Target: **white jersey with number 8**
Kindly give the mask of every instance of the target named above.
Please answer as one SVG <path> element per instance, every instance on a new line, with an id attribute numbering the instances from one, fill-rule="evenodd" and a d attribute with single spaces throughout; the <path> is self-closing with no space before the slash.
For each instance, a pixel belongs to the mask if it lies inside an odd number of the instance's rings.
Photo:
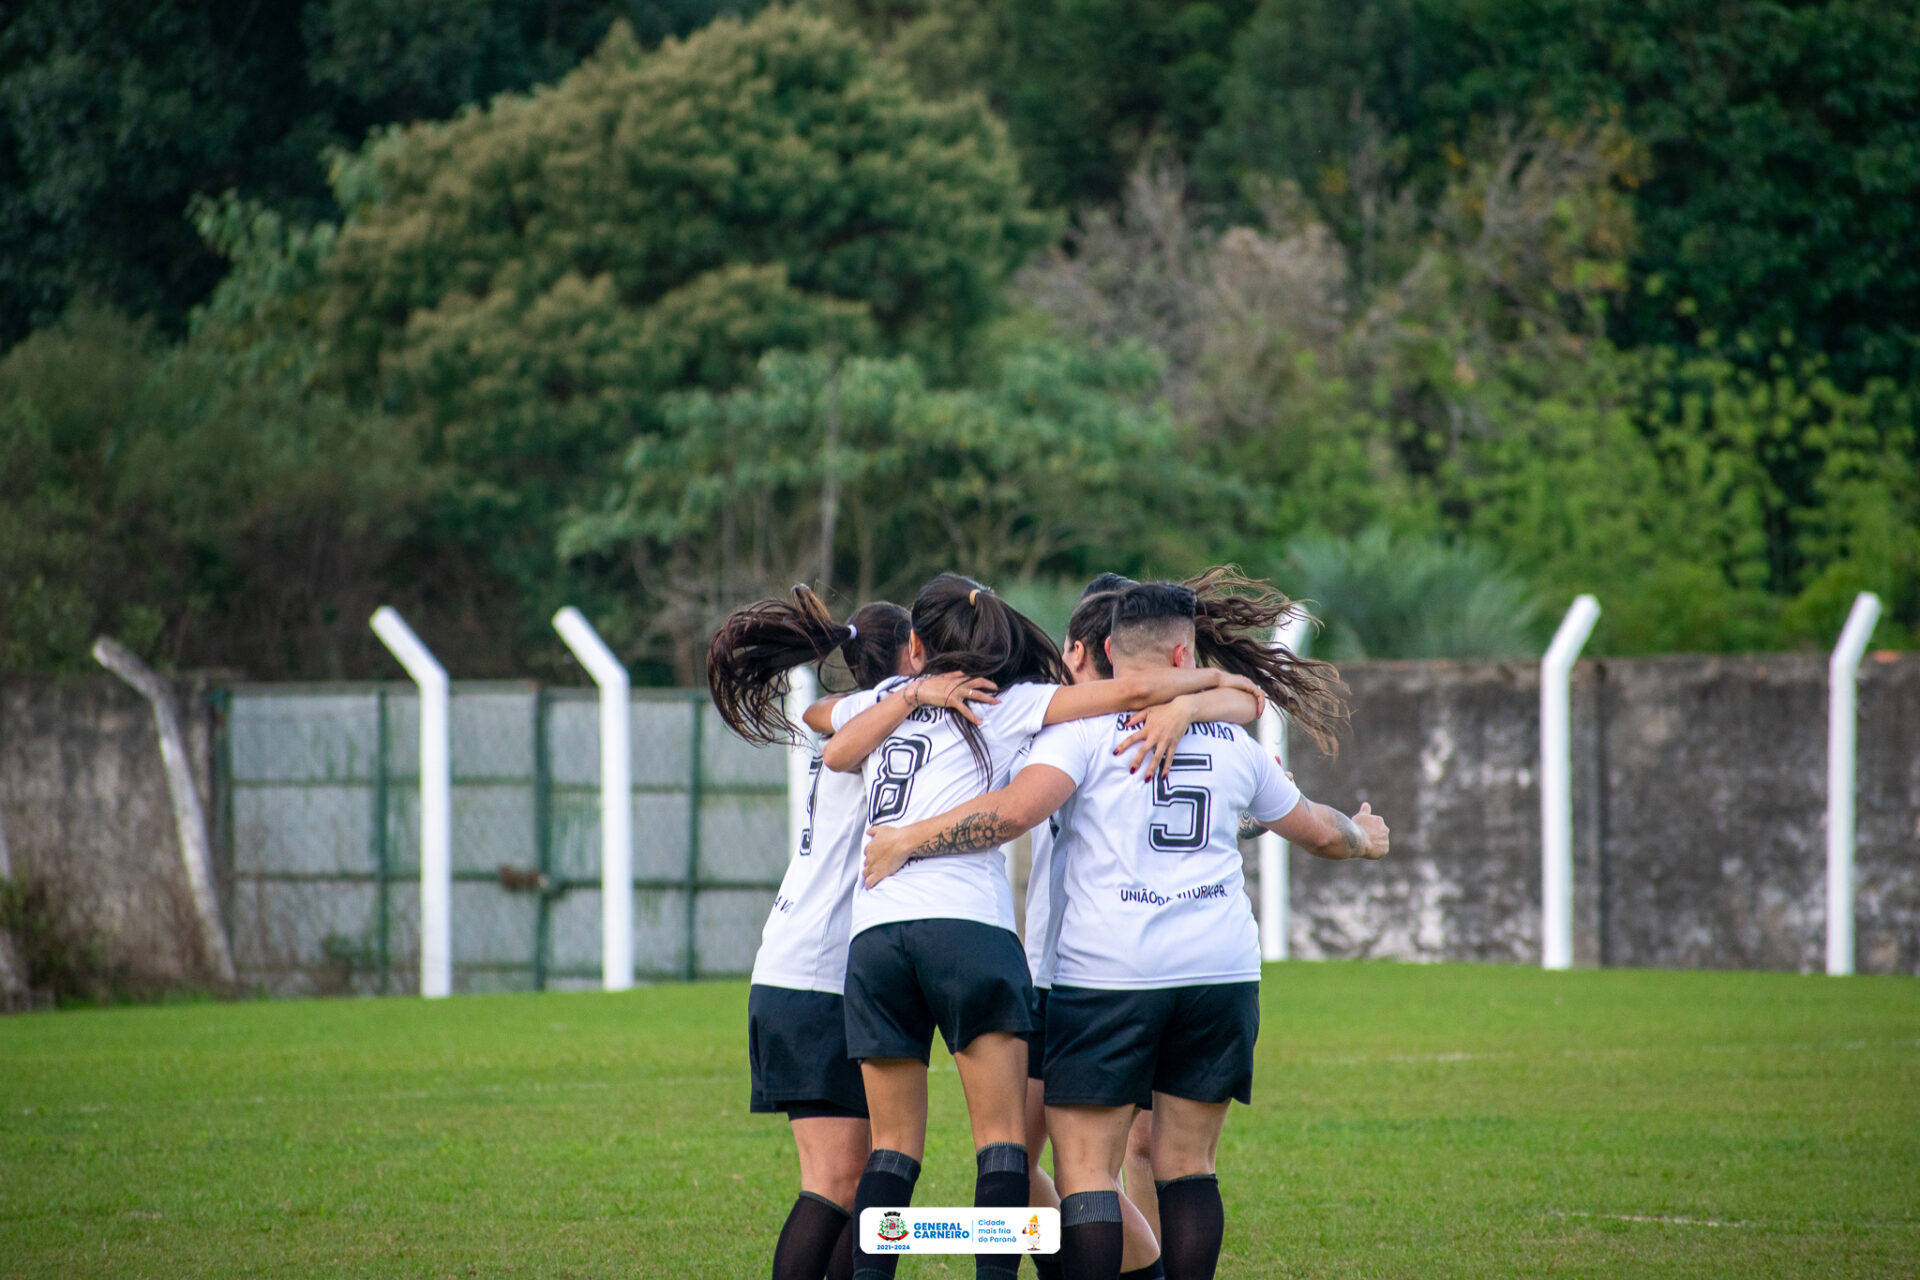
<path id="1" fill-rule="evenodd" d="M 1036 739 L 1025 765 L 1057 768 L 1076 784 L 1075 795 L 1062 809 L 1052 857 L 1061 864 L 1064 895 L 1053 976 L 1054 985 L 1114 989 L 1140 989 L 1259 980 L 1258 929 L 1244 887 L 1237 828 L 1242 810 L 1267 823 L 1289 814 L 1302 797 L 1268 754 L 1237 725 L 1194 725 L 1175 749 L 1168 776 L 1148 782 L 1127 771 L 1132 752 L 1116 757 L 1112 749 L 1131 732 L 1120 715 L 1049 726 Z"/>
<path id="2" fill-rule="evenodd" d="M 1008 783 L 1018 755 L 1040 730 L 1058 684 L 1022 683 L 998 692 L 999 704 L 979 706 L 981 736 L 991 767 L 983 774 L 951 713 L 941 708 L 920 707 L 866 758 L 863 769 L 871 825 L 908 825 L 946 812 Z M 998 850 L 913 859 L 873 889 L 855 888 L 852 933 L 886 923 L 924 919 L 966 919 L 1014 931 L 1016 922 L 1003 853 Z M 878 688 L 844 698 L 832 710 L 835 732 L 859 713 L 883 699 L 899 681 L 889 681 Z"/>

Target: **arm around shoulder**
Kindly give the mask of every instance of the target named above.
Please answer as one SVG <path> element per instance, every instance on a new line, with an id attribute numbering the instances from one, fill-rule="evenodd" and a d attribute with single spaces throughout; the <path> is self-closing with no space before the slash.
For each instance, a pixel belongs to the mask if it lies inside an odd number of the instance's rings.
<path id="1" fill-rule="evenodd" d="M 1188 694 L 1206 691 L 1230 682 L 1225 673 L 1213 668 L 1169 668 L 1162 670 L 1056 688 L 1043 719 L 1045 725 L 1109 714 L 1146 709 Z"/>
<path id="2" fill-rule="evenodd" d="M 1075 790 L 1072 778 L 1048 765 L 1028 765 L 1004 788 L 984 795 L 940 815 L 904 827 L 878 826 L 869 829 L 870 840 L 865 852 L 863 878 L 869 889 L 911 859 L 991 850 L 1040 824 L 1062 804 Z"/>

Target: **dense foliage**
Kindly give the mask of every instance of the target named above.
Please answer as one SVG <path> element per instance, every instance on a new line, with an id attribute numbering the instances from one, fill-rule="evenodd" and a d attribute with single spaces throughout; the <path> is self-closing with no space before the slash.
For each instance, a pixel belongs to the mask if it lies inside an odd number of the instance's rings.
<path id="1" fill-rule="evenodd" d="M 157 1 L 129 5 L 106 0 L 13 0 L 0 23 L 0 345 L 56 319 L 78 293 L 89 293 L 128 312 L 151 314 L 175 332 L 221 276 L 222 260 L 196 235 L 185 214 L 190 198 L 237 188 L 305 218 L 330 212 L 323 152 L 357 145 L 370 127 L 452 114 L 464 104 L 553 79 L 597 45 L 615 19 L 626 19 L 649 43 L 698 28 L 720 13 L 752 11 L 758 0 L 353 0 L 263 4 L 257 0 Z"/>
<path id="2" fill-rule="evenodd" d="M 546 625 L 557 604 L 582 604 L 649 678 L 692 679 L 705 627 L 738 599 L 806 577 L 850 596 L 905 593 L 930 569 L 959 566 L 1048 602 L 1097 569 L 1176 573 L 1234 557 L 1323 603 L 1348 654 L 1521 652 L 1577 590 L 1603 598 L 1598 646 L 1618 652 L 1825 645 L 1858 589 L 1888 604 L 1876 644 L 1913 643 L 1920 600 L 1920 11 L 1888 0 L 1545 0 L 898 0 L 831 0 L 759 13 L 755 0 L 461 0 L 126 6 L 22 0 L 0 41 L 0 667 L 70 668 L 104 629 L 163 661 L 286 676 L 364 673 L 381 660 L 363 625 L 374 602 L 400 604 L 460 674 L 552 673 L 565 662 Z"/>

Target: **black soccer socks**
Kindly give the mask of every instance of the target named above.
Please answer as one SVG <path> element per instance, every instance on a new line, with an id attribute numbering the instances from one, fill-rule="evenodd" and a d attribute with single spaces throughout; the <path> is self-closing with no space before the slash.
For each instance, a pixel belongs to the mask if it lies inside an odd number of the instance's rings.
<path id="1" fill-rule="evenodd" d="M 855 1241 L 858 1234 L 856 1220 L 849 1215 L 831 1253 L 824 1280 L 852 1280 L 855 1260 L 854 1255 Z"/>
<path id="2" fill-rule="evenodd" d="M 1118 1280 L 1165 1280 L 1166 1275 L 1161 1258 L 1156 1258 L 1153 1262 L 1143 1267 L 1121 1273 Z"/>
<path id="3" fill-rule="evenodd" d="M 1022 1143 L 990 1143 L 976 1151 L 976 1208 L 1009 1209 L 1027 1205 L 1030 1187 L 1027 1152 Z M 1019 1260 L 1018 1254 L 976 1255 L 976 1276 L 1004 1280 L 1017 1274 Z"/>
<path id="4" fill-rule="evenodd" d="M 1123 1226 L 1118 1191 L 1107 1190 L 1075 1193 L 1064 1197 L 1061 1204 L 1062 1273 L 1065 1280 L 1114 1280 L 1119 1275 L 1123 1251 Z"/>
<path id="5" fill-rule="evenodd" d="M 813 1193 L 802 1192 L 794 1203 L 779 1238 L 773 1260 L 772 1280 L 823 1280 L 850 1221 L 848 1213 L 839 1206 Z"/>
<path id="6" fill-rule="evenodd" d="M 903 1208 L 911 1204 L 913 1190 L 922 1169 L 919 1162 L 901 1152 L 889 1149 L 876 1149 L 871 1154 L 856 1191 L 854 1217 L 856 1234 L 861 1213 L 867 1207 Z M 895 1275 L 899 1258 L 893 1254 L 869 1254 L 859 1248 L 857 1233 L 852 1280 L 890 1280 Z"/>
<path id="7" fill-rule="evenodd" d="M 1213 1280 L 1224 1233 L 1224 1211 L 1215 1174 L 1196 1174 L 1168 1181 L 1156 1181 L 1161 1223 L 1161 1256 L 1167 1280 Z"/>

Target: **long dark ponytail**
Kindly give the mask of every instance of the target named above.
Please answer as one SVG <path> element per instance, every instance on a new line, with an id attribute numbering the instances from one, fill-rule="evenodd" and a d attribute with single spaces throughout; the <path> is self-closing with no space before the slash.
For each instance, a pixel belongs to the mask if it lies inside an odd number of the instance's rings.
<path id="1" fill-rule="evenodd" d="M 917 595 L 912 610 L 912 627 L 926 649 L 926 674 L 957 672 L 990 680 L 1001 689 L 1022 682 L 1067 683 L 1069 676 L 1057 645 L 1046 631 L 978 582 L 956 573 L 942 573 L 926 584 Z"/>
<path id="2" fill-rule="evenodd" d="M 835 621 L 826 606 L 809 587 L 794 586 L 791 600 L 763 599 L 733 612 L 719 627 L 707 651 L 707 679 L 717 711 L 732 730 L 757 746 L 801 741 L 804 731 L 787 716 L 785 704 L 793 668 L 820 663 L 838 649 L 859 689 L 872 688 L 896 672 L 910 633 L 910 616 L 900 606 L 884 602 L 869 603 L 854 612 L 844 624 Z"/>
<path id="3" fill-rule="evenodd" d="M 987 679 L 1000 689 L 1019 683 L 1069 684 L 1071 678 L 1057 645 L 1046 631 L 977 581 L 958 574 L 942 573 L 927 583 L 916 596 L 912 611 L 912 629 L 926 650 L 925 674 L 957 672 Z M 991 776 L 991 758 L 977 727 L 955 711 L 947 711 L 965 740 L 984 779 Z"/>

